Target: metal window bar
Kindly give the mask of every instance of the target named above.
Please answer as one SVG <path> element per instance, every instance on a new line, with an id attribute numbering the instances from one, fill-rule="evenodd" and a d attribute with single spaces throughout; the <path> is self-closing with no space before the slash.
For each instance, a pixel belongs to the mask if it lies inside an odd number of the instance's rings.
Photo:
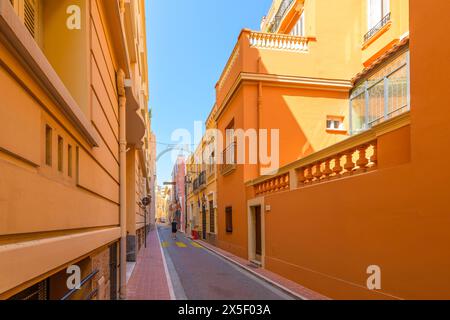
<path id="1" fill-rule="evenodd" d="M 371 39 L 374 35 L 391 21 L 391 14 L 390 12 L 385 16 L 384 16 L 380 22 L 379 22 L 371 29 L 364 35 L 364 42 L 366 42 Z"/>
<path id="2" fill-rule="evenodd" d="M 96 270 L 83 279 L 80 284 L 80 288 L 84 287 L 87 283 L 93 279 L 99 272 L 99 270 Z M 72 289 L 65 295 L 61 298 L 61 301 L 63 301 L 67 300 L 75 294 L 79 289 Z"/>

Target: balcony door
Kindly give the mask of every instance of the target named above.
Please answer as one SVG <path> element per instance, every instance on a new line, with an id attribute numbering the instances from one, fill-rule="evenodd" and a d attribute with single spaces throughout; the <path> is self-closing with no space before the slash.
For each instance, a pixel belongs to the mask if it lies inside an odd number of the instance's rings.
<path id="1" fill-rule="evenodd" d="M 368 2 L 368 28 L 369 30 L 376 26 L 390 11 L 390 0 L 367 0 Z"/>

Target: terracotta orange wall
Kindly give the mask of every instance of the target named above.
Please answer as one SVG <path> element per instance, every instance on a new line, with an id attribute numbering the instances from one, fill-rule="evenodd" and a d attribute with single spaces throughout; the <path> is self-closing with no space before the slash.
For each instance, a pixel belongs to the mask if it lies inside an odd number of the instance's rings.
<path id="1" fill-rule="evenodd" d="M 320 150 L 329 145 L 345 139 L 348 135 L 342 134 L 327 133 L 326 128 L 327 115 L 334 116 L 345 116 L 348 112 L 348 93 L 331 92 L 327 91 L 298 89 L 272 86 L 263 86 L 261 93 L 258 84 L 247 83 L 241 86 L 227 108 L 218 120 L 218 128 L 225 135 L 225 129 L 234 118 L 235 124 L 235 129 L 278 129 L 280 133 L 280 166 L 283 166 L 315 151 Z M 247 215 L 245 191 L 245 182 L 259 177 L 258 165 L 248 164 L 249 152 L 249 140 L 246 139 L 246 164 L 237 166 L 236 171 L 225 177 L 219 174 L 218 183 L 218 203 L 219 207 L 218 222 L 221 245 L 245 257 L 247 250 Z M 234 230 L 232 235 L 225 233 L 225 207 L 233 205 Z M 258 94 L 262 97 L 262 104 L 258 114 Z M 272 154 L 269 140 L 269 155 Z"/>
<path id="2" fill-rule="evenodd" d="M 417 276 L 421 269 L 410 269 L 415 258 L 411 257 L 411 250 L 426 251 L 420 246 L 424 238 L 417 236 L 414 241 L 411 234 L 424 232 L 424 224 L 431 223 L 416 213 L 410 200 L 413 196 L 412 187 L 410 144 L 410 130 L 408 126 L 381 136 L 378 141 L 379 155 L 379 166 L 377 171 L 358 176 L 332 181 L 266 197 L 265 204 L 271 207 L 270 212 L 266 212 L 266 268 L 300 283 L 331 298 L 342 299 L 361 298 L 390 299 L 394 297 L 404 298 L 412 287 L 400 287 L 411 277 Z M 369 265 L 379 265 L 382 269 L 382 293 L 371 292 L 365 287 L 368 276 L 365 271 Z M 402 273 L 398 274 L 404 266 L 408 266 Z M 419 224 L 414 218 L 421 220 Z"/>
<path id="3" fill-rule="evenodd" d="M 222 248 L 242 257 L 247 257 L 247 224 L 246 205 L 245 188 L 243 183 L 244 179 L 244 170 L 243 166 L 237 166 L 236 170 L 230 174 L 226 176 L 219 174 L 217 182 L 218 210 L 218 245 Z M 243 128 L 245 120 L 244 117 L 244 110 L 243 106 L 245 97 L 242 90 L 236 96 L 228 109 L 224 113 L 218 122 L 217 126 L 220 131 L 224 132 L 230 122 L 234 119 L 235 128 Z M 230 206 L 233 208 L 233 233 L 226 233 L 225 214 L 225 208 Z"/>
<path id="4" fill-rule="evenodd" d="M 379 139 L 380 170 L 363 175 L 312 186 L 293 191 L 266 197 L 266 204 L 271 205 L 271 211 L 266 213 L 266 264 L 267 268 L 333 298 L 344 299 L 354 298 L 363 299 L 447 299 L 450 293 L 450 259 L 448 253 L 450 218 L 449 212 L 450 202 L 448 183 L 450 176 L 445 146 L 450 144 L 448 110 L 443 106 L 450 105 L 450 98 L 443 94 L 449 81 L 450 65 L 443 63 L 450 54 L 449 37 L 446 27 L 445 13 L 450 9 L 450 2 L 443 0 L 435 1 L 432 6 L 427 6 L 423 1 L 411 0 L 411 126 L 391 133 Z M 365 286 L 367 278 L 366 267 L 376 264 L 382 268 L 382 291 L 369 291 Z"/>
<path id="5" fill-rule="evenodd" d="M 348 92 L 332 92 L 328 91 L 299 89 L 276 87 L 263 87 L 263 101 L 260 116 L 260 126 L 262 129 L 275 130 L 279 129 L 280 135 L 280 167 L 349 137 L 347 134 L 339 133 L 341 134 L 327 132 L 326 125 L 327 116 L 339 116 L 343 117 L 348 128 Z"/>

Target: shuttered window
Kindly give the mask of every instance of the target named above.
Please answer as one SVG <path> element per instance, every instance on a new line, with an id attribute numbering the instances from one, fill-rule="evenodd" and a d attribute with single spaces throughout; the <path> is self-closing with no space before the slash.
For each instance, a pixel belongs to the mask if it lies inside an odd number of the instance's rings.
<path id="1" fill-rule="evenodd" d="M 36 38 L 37 30 L 37 0 L 24 0 L 24 18 L 23 16 L 25 26 L 33 37 L 34 38 Z"/>
<path id="2" fill-rule="evenodd" d="M 10 0 L 11 5 L 12 5 L 27 29 L 33 38 L 37 39 L 38 35 L 39 9 L 39 0 Z"/>

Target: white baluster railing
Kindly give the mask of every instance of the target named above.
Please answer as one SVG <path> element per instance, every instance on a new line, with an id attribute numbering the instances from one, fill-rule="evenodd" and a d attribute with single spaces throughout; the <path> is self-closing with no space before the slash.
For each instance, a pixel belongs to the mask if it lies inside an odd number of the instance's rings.
<path id="1" fill-rule="evenodd" d="M 309 48 L 308 43 L 308 38 L 301 37 L 289 35 L 276 34 L 272 33 L 250 32 L 249 36 L 250 46 L 263 49 L 300 52 L 307 52 Z"/>

